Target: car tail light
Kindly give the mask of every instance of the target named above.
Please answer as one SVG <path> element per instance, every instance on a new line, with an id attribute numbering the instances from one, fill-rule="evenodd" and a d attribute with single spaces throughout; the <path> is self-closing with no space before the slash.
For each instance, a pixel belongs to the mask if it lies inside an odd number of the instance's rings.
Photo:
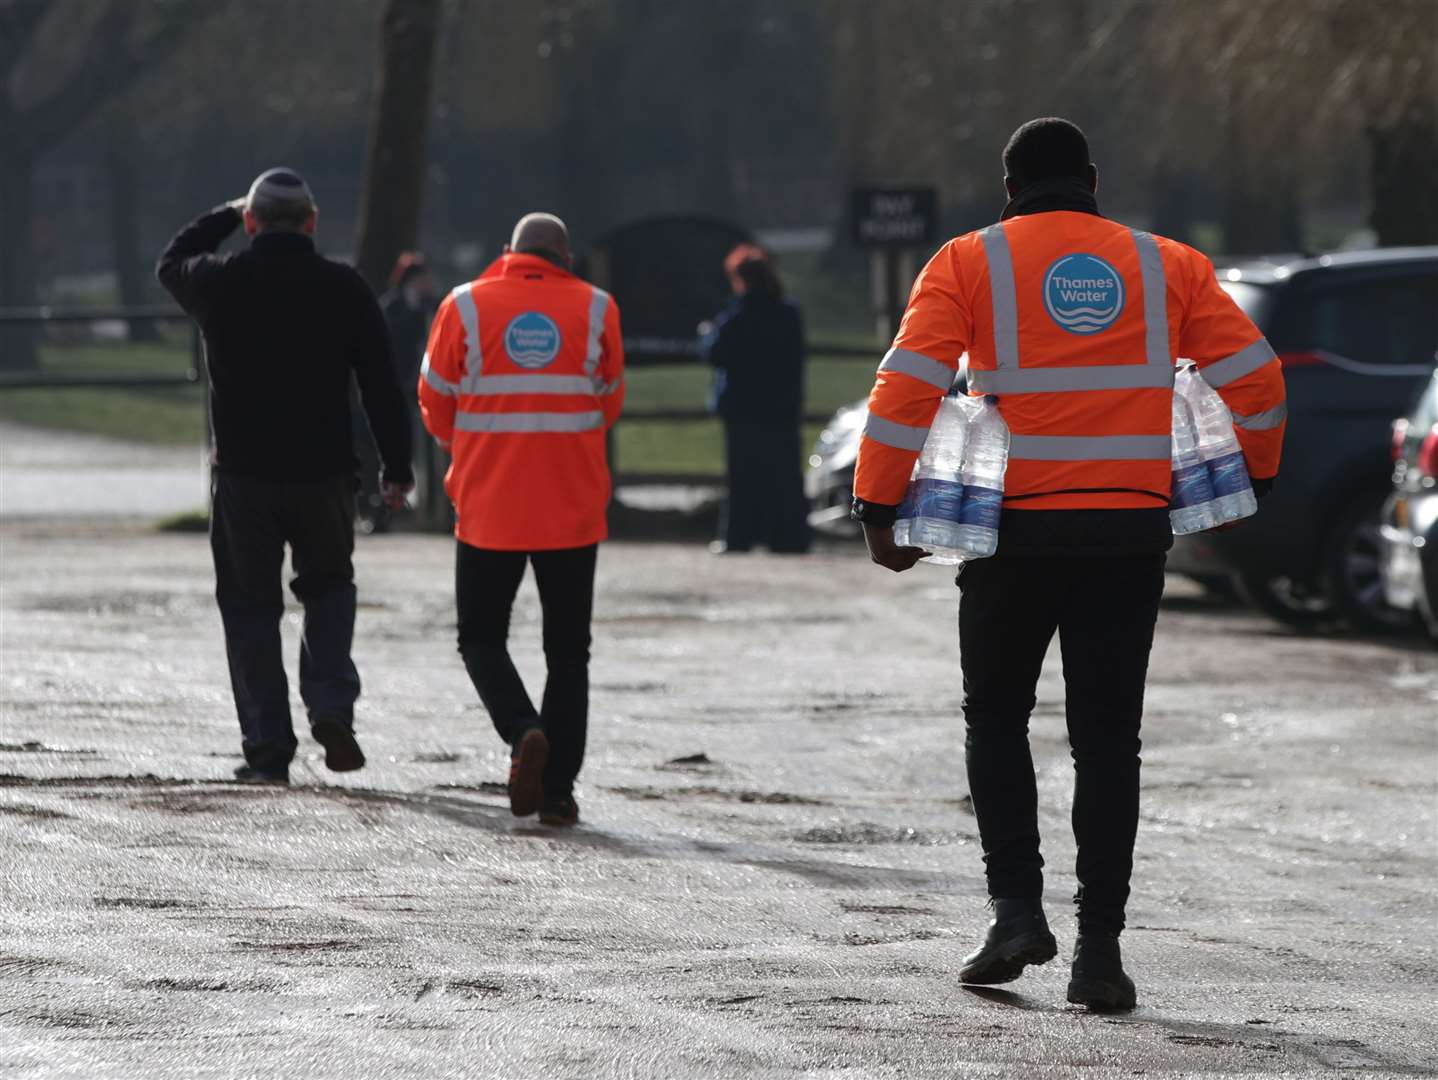
<path id="1" fill-rule="evenodd" d="M 1438 477 L 1438 423 L 1435 423 L 1424 439 L 1419 451 L 1416 461 L 1416 467 L 1423 476 Z"/>
<path id="2" fill-rule="evenodd" d="M 1317 352 L 1309 351 L 1297 351 L 1277 354 L 1283 369 L 1320 365 L 1326 363 Z"/>
<path id="3" fill-rule="evenodd" d="M 1393 421 L 1391 428 L 1391 447 L 1392 459 L 1396 462 L 1403 458 L 1409 423 L 1406 418 L 1400 418 Z"/>

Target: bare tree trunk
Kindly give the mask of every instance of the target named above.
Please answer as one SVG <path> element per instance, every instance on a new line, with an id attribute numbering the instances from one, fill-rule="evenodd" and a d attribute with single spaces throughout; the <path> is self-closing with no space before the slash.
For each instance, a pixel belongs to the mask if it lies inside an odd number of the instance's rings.
<path id="1" fill-rule="evenodd" d="M 436 41 L 440 20 L 440 0 L 387 0 L 378 24 L 377 65 L 356 242 L 357 267 L 378 292 L 399 254 L 416 243 L 426 167 L 425 142 L 429 117 Z"/>
<path id="2" fill-rule="evenodd" d="M 1228 125 L 1229 162 L 1222 211 L 1223 249 L 1225 254 L 1272 254 L 1301 252 L 1304 247 L 1301 209 L 1292 162 L 1275 159 L 1251 127 L 1253 115 L 1246 100 L 1238 100 L 1230 115 Z"/>
<path id="3" fill-rule="evenodd" d="M 34 307 L 37 302 L 33 244 L 32 197 L 33 162 L 20 157 L 0 154 L 0 308 Z M 0 326 L 0 370 L 32 370 L 38 363 L 35 333 L 29 328 Z"/>
<path id="4" fill-rule="evenodd" d="M 108 178 L 108 203 L 112 260 L 116 276 L 119 303 L 125 307 L 141 306 L 148 300 L 146 287 L 148 276 L 145 259 L 140 250 L 133 136 L 134 126 L 128 105 L 119 108 L 108 126 L 105 149 Z M 152 320 L 137 320 L 128 324 L 129 340 L 140 342 L 158 341 L 159 331 Z"/>
<path id="5" fill-rule="evenodd" d="M 1428 102 L 1416 99 L 1392 127 L 1384 129 L 1372 127 L 1368 130 L 1372 208 L 1368 219 L 1380 246 L 1438 244 L 1438 118 Z"/>
<path id="6" fill-rule="evenodd" d="M 1192 243 L 1192 227 L 1194 220 L 1194 193 L 1185 173 L 1166 165 L 1161 165 L 1151 174 L 1152 231 L 1159 234 L 1184 243 Z"/>

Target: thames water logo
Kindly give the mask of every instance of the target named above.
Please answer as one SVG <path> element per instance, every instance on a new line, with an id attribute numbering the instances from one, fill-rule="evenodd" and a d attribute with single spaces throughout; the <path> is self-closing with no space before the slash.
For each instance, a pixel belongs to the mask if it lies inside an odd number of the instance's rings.
<path id="1" fill-rule="evenodd" d="M 1045 305 L 1050 317 L 1062 328 L 1073 333 L 1086 335 L 1103 331 L 1115 322 L 1123 309 L 1125 296 L 1123 279 L 1113 266 L 1097 256 L 1079 253 L 1065 256 L 1052 264 L 1045 275 L 1043 288 Z"/>
<path id="2" fill-rule="evenodd" d="M 504 336 L 505 350 L 513 362 L 519 366 L 531 370 L 545 367 L 553 361 L 560 350 L 561 340 L 559 329 L 552 319 L 542 313 L 531 311 L 515 317 L 507 326 Z"/>

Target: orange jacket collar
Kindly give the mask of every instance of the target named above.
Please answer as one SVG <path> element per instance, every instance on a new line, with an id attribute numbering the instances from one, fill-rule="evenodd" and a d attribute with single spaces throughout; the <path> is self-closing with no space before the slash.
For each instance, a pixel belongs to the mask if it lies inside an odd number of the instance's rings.
<path id="1" fill-rule="evenodd" d="M 538 276 L 547 277 L 574 278 L 574 273 L 538 255 L 511 252 L 502 256 L 484 273 L 483 277 L 494 276 L 517 277 L 517 276 L 530 277 Z"/>

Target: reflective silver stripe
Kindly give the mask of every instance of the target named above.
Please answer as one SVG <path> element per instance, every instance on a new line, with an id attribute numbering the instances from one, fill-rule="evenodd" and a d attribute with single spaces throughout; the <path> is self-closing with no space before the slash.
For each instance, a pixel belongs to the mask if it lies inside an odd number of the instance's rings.
<path id="1" fill-rule="evenodd" d="M 453 397 L 459 393 L 459 384 L 446 380 L 433 370 L 428 352 L 425 352 L 422 364 L 421 375 L 431 388 L 443 395 Z"/>
<path id="2" fill-rule="evenodd" d="M 949 390 L 958 374 L 956 369 L 918 353 L 894 347 L 889 350 L 879 366 L 879 371 L 897 372 L 916 378 L 945 392 Z"/>
<path id="3" fill-rule="evenodd" d="M 620 390 L 623 385 L 623 378 L 621 377 L 607 383 L 598 380 L 597 378 L 592 381 L 592 389 L 593 393 L 599 396 L 605 396 L 610 395 Z"/>
<path id="4" fill-rule="evenodd" d="M 984 247 L 990 282 L 995 340 L 996 367 L 1001 371 L 1018 368 L 1018 320 L 1015 284 L 1010 249 L 1001 224 L 995 224 L 981 230 L 980 234 Z"/>
<path id="5" fill-rule="evenodd" d="M 1275 429 L 1286 420 L 1288 413 L 1286 401 L 1275 407 L 1255 414 L 1246 414 L 1232 413 L 1233 421 L 1237 426 L 1250 431 L 1263 431 Z"/>
<path id="6" fill-rule="evenodd" d="M 465 349 L 464 372 L 459 383 L 460 393 L 474 393 L 470 388 L 471 381 L 480 377 L 483 360 L 479 334 L 478 313 L 469 282 L 455 288 L 451 293 L 463 327 L 465 339 Z"/>
<path id="7" fill-rule="evenodd" d="M 1149 364 L 1126 364 L 1073 367 L 1027 368 L 1009 371 L 992 371 L 968 368 L 968 388 L 973 393 L 1002 395 L 1012 394 L 1155 388 L 1169 388 L 1173 385 L 1174 373 L 1171 367 L 1158 368 Z"/>
<path id="8" fill-rule="evenodd" d="M 576 375 L 525 374 L 521 375 L 483 375 L 472 381 L 466 393 L 481 395 L 555 394 L 570 395 L 591 395 L 596 392 L 593 381 L 588 377 Z"/>
<path id="9" fill-rule="evenodd" d="M 870 413 L 865 426 L 863 434 L 874 441 L 897 449 L 918 451 L 922 450 L 930 428 L 906 425 L 891 421 Z"/>
<path id="10" fill-rule="evenodd" d="M 1169 435 L 1115 436 L 1032 436 L 1012 435 L 1011 440 L 1010 459 L 1062 461 L 1136 460 L 1169 460 L 1171 452 Z"/>
<path id="11" fill-rule="evenodd" d="M 585 432 L 604 428 L 604 417 L 601 411 L 594 411 L 559 413 L 481 413 L 461 411 L 455 415 L 455 428 L 468 432 L 499 433 L 532 433 Z"/>
<path id="12" fill-rule="evenodd" d="M 1160 252 L 1153 235 L 1137 230 L 1130 230 L 1137 249 L 1141 271 L 1147 361 L 1150 366 L 1171 368 L 1173 361 L 1170 351 L 1169 330 L 1166 307 L 1166 277 Z"/>
<path id="13" fill-rule="evenodd" d="M 607 308 L 610 302 L 610 295 L 596 286 L 591 286 L 592 292 L 590 307 L 586 356 L 584 370 L 587 375 L 593 376 L 597 370 L 601 356 L 601 341 Z"/>
<path id="14" fill-rule="evenodd" d="M 1260 337 L 1257 341 L 1234 354 L 1199 369 L 1199 373 L 1211 387 L 1217 388 L 1227 385 L 1260 369 L 1277 357 L 1265 338 Z"/>

